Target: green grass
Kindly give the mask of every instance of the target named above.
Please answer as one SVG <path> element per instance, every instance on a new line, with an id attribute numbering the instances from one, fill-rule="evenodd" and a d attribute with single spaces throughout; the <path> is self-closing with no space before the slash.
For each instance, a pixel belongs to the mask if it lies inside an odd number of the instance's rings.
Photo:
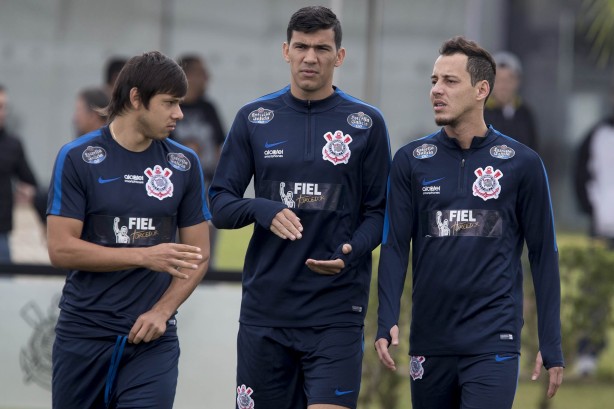
<path id="1" fill-rule="evenodd" d="M 234 230 L 218 230 L 218 238 L 217 247 L 215 251 L 216 263 L 216 268 L 220 270 L 231 271 L 242 271 L 243 267 L 244 258 L 251 235 L 253 231 L 253 225 L 249 225 L 243 228 Z"/>
<path id="2" fill-rule="evenodd" d="M 563 383 L 557 394 L 551 401 L 550 409 L 603 409 L 612 407 L 614 400 L 614 383 L 590 381 L 569 381 Z M 519 383 L 513 409 L 537 409 L 541 397 L 544 392 L 544 387 L 541 382 L 521 381 Z M 411 409 L 410 395 L 409 390 L 409 381 L 408 379 L 401 401 L 399 405 L 399 409 Z M 385 409 L 377 407 L 362 408 L 363 409 Z M 396 409 L 394 408 L 384 408 L 387 409 Z"/>

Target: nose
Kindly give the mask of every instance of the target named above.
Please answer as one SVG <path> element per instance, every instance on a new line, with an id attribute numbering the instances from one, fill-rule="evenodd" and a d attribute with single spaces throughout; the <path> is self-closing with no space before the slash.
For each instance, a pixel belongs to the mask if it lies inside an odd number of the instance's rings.
<path id="1" fill-rule="evenodd" d="M 179 104 L 178 103 L 172 113 L 174 119 L 179 120 L 183 119 L 184 115 Z"/>
<path id="2" fill-rule="evenodd" d="M 308 62 L 315 62 L 317 59 L 317 55 L 315 50 L 313 47 L 309 47 L 306 52 L 305 55 L 304 60 Z"/>

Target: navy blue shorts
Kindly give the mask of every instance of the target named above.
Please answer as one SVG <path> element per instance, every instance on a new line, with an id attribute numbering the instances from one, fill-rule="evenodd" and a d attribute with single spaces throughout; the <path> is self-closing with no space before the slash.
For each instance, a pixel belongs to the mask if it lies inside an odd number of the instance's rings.
<path id="1" fill-rule="evenodd" d="M 436 356 L 432 357 L 416 356 L 410 356 L 410 376 L 412 405 L 413 409 L 437 409 L 441 408 L 460 409 L 511 409 L 517 386 L 519 370 L 519 355 L 514 353 L 502 353 L 471 356 Z"/>
<path id="2" fill-rule="evenodd" d="M 171 336 L 162 337 L 149 343 L 131 344 L 126 342 L 121 355 L 118 359 L 114 379 L 111 386 L 107 387 L 107 381 L 112 360 L 119 349 L 117 339 L 113 337 L 102 339 L 65 338 L 57 335 L 53 347 L 52 405 L 53 409 L 106 409 L 105 396 L 109 402 L 108 408 L 155 409 L 172 409 L 178 377 L 179 344 L 177 337 Z"/>
<path id="3" fill-rule="evenodd" d="M 363 351 L 364 347 L 363 330 L 362 326 L 313 328 L 278 328 L 260 327 L 240 324 L 237 345 L 238 356 L 237 379 L 237 409 L 263 408 L 290 409 L 304 408 L 313 404 L 333 404 L 355 409 L 360 388 Z"/>

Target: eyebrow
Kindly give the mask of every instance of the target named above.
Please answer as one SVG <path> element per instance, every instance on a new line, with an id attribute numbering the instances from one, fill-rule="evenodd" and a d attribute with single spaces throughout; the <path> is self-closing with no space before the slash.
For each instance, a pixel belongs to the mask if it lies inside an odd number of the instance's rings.
<path id="1" fill-rule="evenodd" d="M 450 74 L 444 74 L 439 76 L 437 75 L 431 75 L 431 79 L 437 78 L 440 77 L 444 79 L 460 79 L 460 77 L 456 75 Z"/>
<path id="2" fill-rule="evenodd" d="M 301 41 L 296 41 L 291 45 L 296 46 L 300 46 L 318 48 L 324 48 L 331 49 L 333 48 L 332 45 L 325 43 L 320 43 L 312 45 L 310 45 Z"/>

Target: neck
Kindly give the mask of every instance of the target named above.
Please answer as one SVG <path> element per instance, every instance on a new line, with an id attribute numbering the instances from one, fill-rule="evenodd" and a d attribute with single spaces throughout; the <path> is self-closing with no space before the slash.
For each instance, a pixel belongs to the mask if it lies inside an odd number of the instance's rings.
<path id="1" fill-rule="evenodd" d="M 293 84 L 291 84 L 290 90 L 292 95 L 296 98 L 301 100 L 310 101 L 316 101 L 325 99 L 332 95 L 336 91 L 331 84 L 330 87 L 324 87 L 320 89 L 313 92 L 306 91 Z"/>
<path id="2" fill-rule="evenodd" d="M 136 121 L 124 116 L 118 116 L 109 125 L 109 129 L 112 137 L 122 147 L 130 151 L 137 152 L 141 152 L 147 149 L 151 144 L 151 139 L 146 137 L 138 128 Z"/>
<path id="3" fill-rule="evenodd" d="M 462 149 L 469 149 L 474 138 L 475 137 L 483 137 L 487 134 L 488 129 L 484 121 L 482 119 L 481 123 L 475 124 L 468 124 L 446 125 L 444 128 L 448 136 L 457 140 Z"/>

